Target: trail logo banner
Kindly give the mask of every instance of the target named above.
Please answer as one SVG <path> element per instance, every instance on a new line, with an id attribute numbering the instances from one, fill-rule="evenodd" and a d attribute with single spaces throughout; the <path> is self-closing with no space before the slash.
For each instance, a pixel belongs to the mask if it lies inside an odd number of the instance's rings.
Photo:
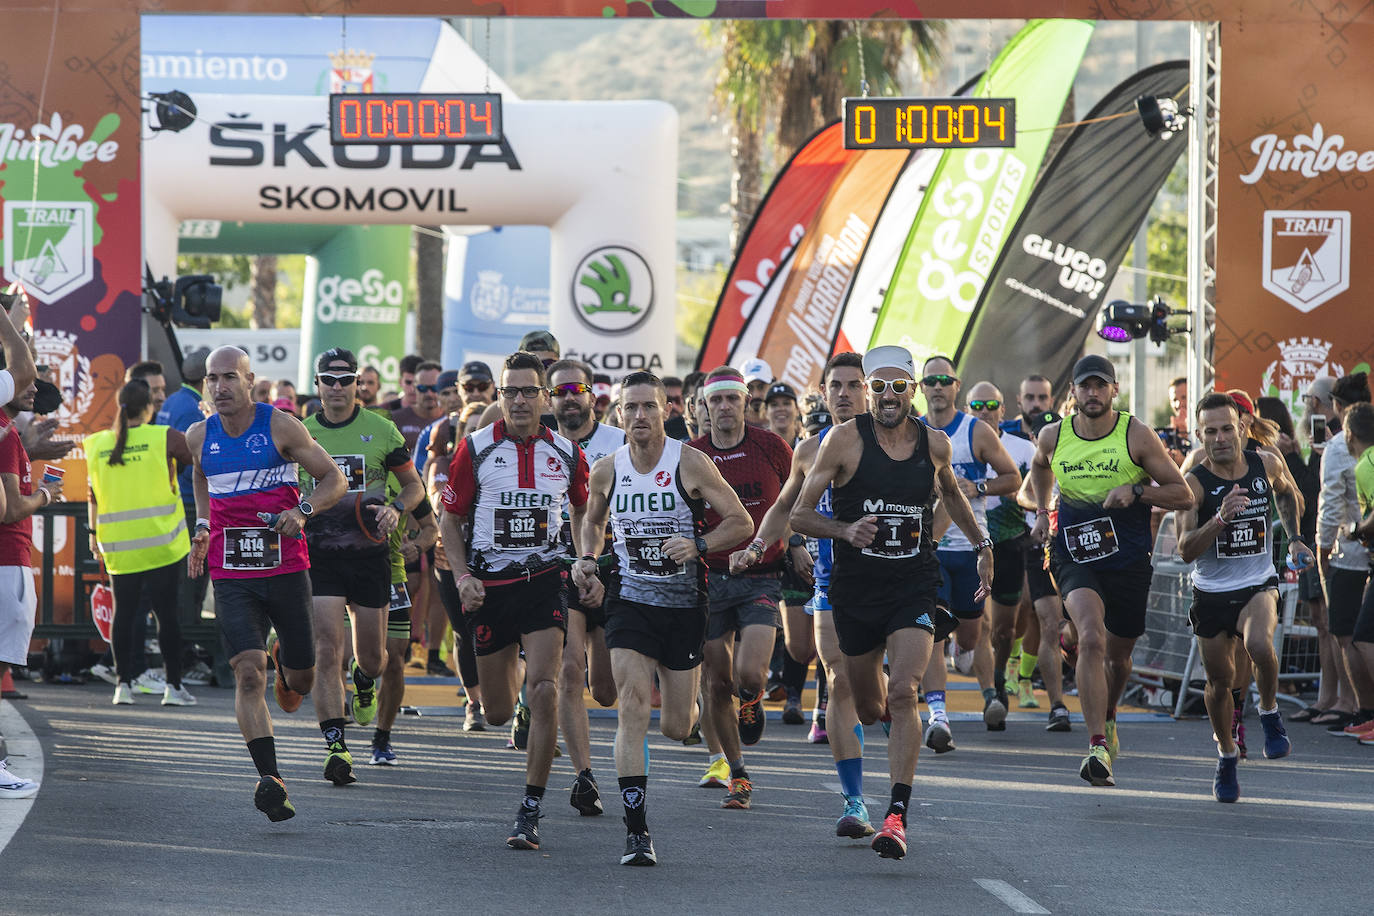
<path id="1" fill-rule="evenodd" d="M 1264 212 L 1262 271 L 1262 287 L 1303 313 L 1309 312 L 1350 288 L 1350 247 L 1351 211 L 1318 211 L 1312 210 Z"/>
<path id="2" fill-rule="evenodd" d="M 44 303 L 51 303 L 90 282 L 94 276 L 93 205 L 88 201 L 5 201 L 3 213 L 5 280 L 21 282 L 29 293 Z"/>
<path id="3" fill-rule="evenodd" d="M 652 308 L 654 291 L 652 273 L 646 261 L 638 252 L 624 246 L 603 246 L 585 256 L 574 270 L 571 295 L 577 317 L 589 328 L 602 333 L 619 334 L 631 331 L 647 318 Z"/>

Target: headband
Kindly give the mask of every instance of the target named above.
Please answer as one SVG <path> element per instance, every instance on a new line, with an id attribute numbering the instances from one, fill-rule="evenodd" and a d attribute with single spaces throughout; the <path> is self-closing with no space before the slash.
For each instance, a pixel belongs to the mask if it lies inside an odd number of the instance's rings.
<path id="1" fill-rule="evenodd" d="M 717 379 L 708 381 L 704 388 L 705 393 L 709 398 L 712 394 L 728 391 L 736 391 L 747 397 L 749 388 L 740 380 L 732 377 L 722 377 Z"/>

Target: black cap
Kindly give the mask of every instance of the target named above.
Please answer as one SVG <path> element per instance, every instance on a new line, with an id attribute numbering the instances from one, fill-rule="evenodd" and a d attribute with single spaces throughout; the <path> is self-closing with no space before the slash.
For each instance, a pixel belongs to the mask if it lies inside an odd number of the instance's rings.
<path id="1" fill-rule="evenodd" d="M 356 372 L 358 368 L 357 358 L 351 350 L 341 347 L 332 347 L 321 354 L 317 361 L 317 372 L 326 371 L 331 368 L 331 363 L 340 362 L 346 362 L 348 371 Z"/>
<path id="2" fill-rule="evenodd" d="M 770 385 L 765 396 L 765 403 L 769 402 L 776 397 L 786 397 L 796 402 L 797 398 L 795 390 L 786 382 L 777 381 Z"/>
<path id="3" fill-rule="evenodd" d="M 1092 377 L 1098 377 L 1110 383 L 1117 383 L 1114 367 L 1111 362 L 1101 355 L 1088 355 L 1081 358 L 1074 366 L 1072 377 L 1075 385 L 1080 384 L 1086 379 Z"/>
<path id="4" fill-rule="evenodd" d="M 491 381 L 493 378 L 490 367 L 484 362 L 478 361 L 471 361 L 464 364 L 459 373 L 459 380 L 475 379 L 481 381 Z"/>
<path id="5" fill-rule="evenodd" d="M 1031 414 L 1028 418 L 1028 421 L 1033 434 L 1038 436 L 1041 430 L 1046 426 L 1061 419 L 1059 415 L 1052 411 L 1045 411 Z"/>
<path id="6" fill-rule="evenodd" d="M 518 350 L 529 352 L 546 351 L 561 356 L 561 348 L 555 337 L 547 330 L 536 330 L 526 334 L 519 343 Z"/>

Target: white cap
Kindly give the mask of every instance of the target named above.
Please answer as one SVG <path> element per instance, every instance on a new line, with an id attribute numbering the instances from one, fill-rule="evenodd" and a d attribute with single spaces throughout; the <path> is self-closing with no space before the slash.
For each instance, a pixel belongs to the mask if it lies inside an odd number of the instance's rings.
<path id="1" fill-rule="evenodd" d="M 771 367 L 762 359 L 757 357 L 747 360 L 739 369 L 746 384 L 756 381 L 762 381 L 766 383 L 771 383 L 774 377 Z"/>
<path id="2" fill-rule="evenodd" d="M 904 347 L 892 345 L 882 345 L 869 350 L 863 357 L 863 371 L 866 376 L 871 375 L 877 370 L 885 368 L 896 368 L 906 373 L 909 378 L 915 379 L 913 358 L 908 350 Z"/>

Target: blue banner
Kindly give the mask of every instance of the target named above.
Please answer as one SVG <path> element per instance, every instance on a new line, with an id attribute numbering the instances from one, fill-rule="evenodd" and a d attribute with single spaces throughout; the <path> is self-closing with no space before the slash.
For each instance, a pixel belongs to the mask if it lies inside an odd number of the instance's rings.
<path id="1" fill-rule="evenodd" d="M 456 368 L 471 359 L 482 359 L 497 368 L 494 362 L 515 350 L 521 337 L 531 330 L 549 327 L 550 316 L 549 274 L 550 264 L 550 233 L 546 227 L 516 226 L 498 227 L 483 233 L 450 239 L 446 269 L 442 364 Z"/>

